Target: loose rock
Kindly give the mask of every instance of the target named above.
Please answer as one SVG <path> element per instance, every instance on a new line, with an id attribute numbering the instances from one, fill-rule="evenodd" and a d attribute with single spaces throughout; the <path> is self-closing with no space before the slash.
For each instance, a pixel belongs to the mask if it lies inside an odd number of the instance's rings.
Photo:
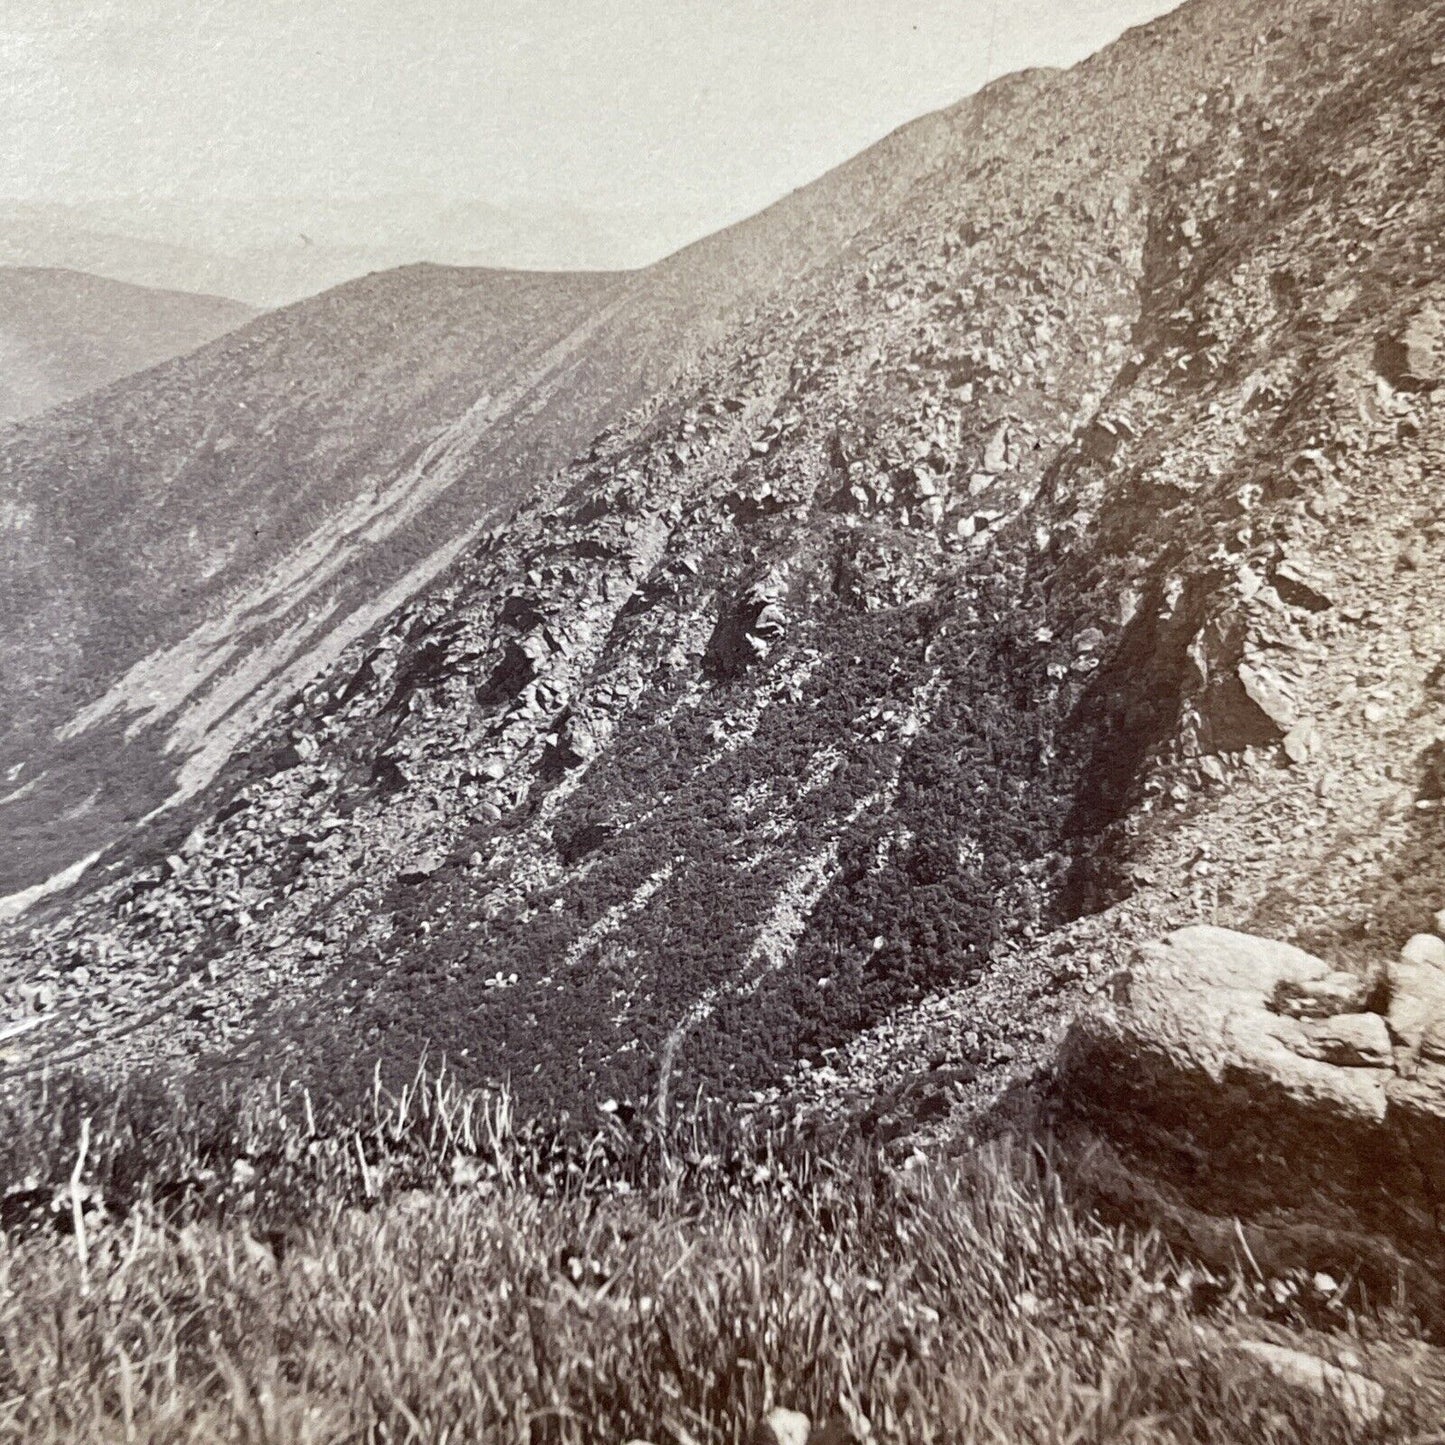
<path id="1" fill-rule="evenodd" d="M 1259 1341 L 1243 1341 L 1238 1346 L 1239 1351 L 1260 1362 L 1277 1378 L 1290 1387 L 1306 1391 L 1337 1403 L 1357 1428 L 1365 1428 L 1377 1422 L 1383 1411 L 1386 1391 L 1379 1383 L 1356 1371 L 1342 1368 L 1302 1351 Z"/>
<path id="2" fill-rule="evenodd" d="M 1243 663 L 1238 670 L 1238 677 L 1248 697 L 1281 732 L 1288 733 L 1296 724 L 1298 717 L 1296 706 L 1282 680 L 1269 669 Z"/>
<path id="3" fill-rule="evenodd" d="M 811 1423 L 808 1416 L 796 1411 L 779 1408 L 770 1412 L 757 1426 L 752 1436 L 752 1445 L 807 1445 L 811 1431 Z"/>
<path id="4" fill-rule="evenodd" d="M 1402 949 L 1401 958 L 1406 963 L 1431 966 L 1445 970 L 1445 939 L 1435 934 L 1418 934 L 1411 937 Z"/>

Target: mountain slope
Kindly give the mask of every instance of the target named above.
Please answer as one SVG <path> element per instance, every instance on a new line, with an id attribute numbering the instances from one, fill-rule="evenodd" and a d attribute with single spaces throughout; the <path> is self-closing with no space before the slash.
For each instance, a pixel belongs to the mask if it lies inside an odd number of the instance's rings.
<path id="1" fill-rule="evenodd" d="M 44 877 L 49 845 L 63 864 L 89 849 L 91 837 L 159 803 L 179 762 L 166 762 L 144 726 L 195 700 L 215 722 L 283 667 L 287 644 L 323 626 L 334 604 L 314 593 L 352 557 L 378 592 L 449 540 L 406 529 L 428 497 L 414 475 L 434 464 L 435 437 L 489 399 L 486 387 L 516 393 L 585 316 L 608 280 L 419 268 L 375 277 L 261 319 L 206 348 L 12 430 L 0 442 L 0 486 L 11 520 L 0 540 L 0 600 L 17 625 L 0 642 L 7 720 L 0 756 L 27 792 L 4 803 L 10 869 Z M 195 698 L 225 667 L 225 686 Z M 129 746 L 125 733 L 137 721 L 141 741 Z M 402 532 L 390 555 L 379 545 Z"/>
<path id="2" fill-rule="evenodd" d="M 838 252 L 1041 82 L 1030 76 L 915 124 L 757 216 L 641 272 L 576 278 L 416 267 L 355 283 L 268 316 L 214 347 L 10 434 L 0 446 L 0 497 L 16 520 L 0 538 L 0 603 L 23 623 L 0 641 L 0 697 L 10 726 L 0 738 L 0 771 L 13 785 L 0 804 L 0 890 L 26 890 L 105 843 L 169 796 L 199 788 L 281 694 L 304 683 L 356 637 L 445 566 L 470 537 L 505 518 L 518 496 L 679 377 L 761 303 Z"/>
<path id="3" fill-rule="evenodd" d="M 201 346 L 255 316 L 254 308 L 218 297 L 136 287 L 77 272 L 44 268 L 2 268 L 0 276 L 0 425 L 36 413 Z"/>
<path id="4" fill-rule="evenodd" d="M 1194 2 L 1065 75 L 1021 77 L 978 98 L 965 126 L 935 123 L 933 166 L 918 184 L 867 195 L 872 217 L 643 409 L 521 495 L 507 524 L 462 550 L 444 575 L 347 648 L 195 796 L 109 858 L 76 897 L 43 905 L 5 944 L 13 1008 L 44 1006 L 26 1058 L 292 1074 L 330 1092 L 364 1088 L 375 1061 L 408 1075 L 426 1047 L 471 1081 L 507 1078 L 525 1107 L 666 1109 L 699 1089 L 747 1102 L 778 1088 L 826 1099 L 925 1072 L 911 1106 L 934 1113 L 1021 1070 L 1131 930 L 1194 917 L 1289 934 L 1342 959 L 1441 907 L 1441 619 L 1435 477 L 1445 459 L 1445 304 L 1438 244 L 1445 209 L 1445 69 L 1435 48 L 1445 5 Z"/>

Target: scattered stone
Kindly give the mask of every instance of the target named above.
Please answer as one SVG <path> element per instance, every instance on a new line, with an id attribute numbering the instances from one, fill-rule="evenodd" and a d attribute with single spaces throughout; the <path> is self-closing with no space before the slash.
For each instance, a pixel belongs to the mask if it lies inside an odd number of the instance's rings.
<path id="1" fill-rule="evenodd" d="M 808 1445 L 811 1429 L 811 1422 L 808 1416 L 796 1411 L 779 1408 L 770 1412 L 757 1426 L 753 1433 L 751 1445 Z"/>
<path id="2" fill-rule="evenodd" d="M 1381 338 L 1376 350 L 1376 363 L 1380 372 L 1397 389 L 1415 391 L 1431 390 L 1445 380 L 1445 311 L 1428 307 L 1408 320 L 1398 331 Z"/>
<path id="3" fill-rule="evenodd" d="M 1413 572 L 1425 571 L 1427 564 L 1427 553 L 1419 538 L 1410 538 L 1402 544 L 1398 557 L 1398 564 L 1401 570 Z"/>
<path id="4" fill-rule="evenodd" d="M 1334 605 L 1329 589 L 1332 585 L 1332 578 L 1298 558 L 1285 557 L 1275 568 L 1271 580 L 1277 593 L 1286 604 L 1313 613 L 1327 610 Z"/>
<path id="5" fill-rule="evenodd" d="M 55 1007 L 57 993 L 54 984 L 42 981 L 23 983 L 17 988 L 17 993 L 27 1014 L 38 1014 L 47 1012 Z"/>
<path id="6" fill-rule="evenodd" d="M 751 631 L 761 637 L 778 637 L 786 630 L 786 620 L 781 608 L 775 603 L 767 603 L 752 624 Z"/>
<path id="7" fill-rule="evenodd" d="M 1283 749 L 1288 759 L 1296 765 L 1303 765 L 1319 755 L 1321 748 L 1321 735 L 1317 724 L 1311 719 L 1303 719 L 1287 732 L 1283 741 Z"/>
<path id="8" fill-rule="evenodd" d="M 1229 774 L 1222 761 L 1213 755 L 1208 755 L 1199 760 L 1199 770 L 1203 776 L 1219 785 L 1227 785 Z"/>
<path id="9" fill-rule="evenodd" d="M 1269 669 L 1247 663 L 1241 663 L 1236 674 L 1251 702 L 1282 732 L 1287 733 L 1296 725 L 1298 718 L 1295 704 L 1282 680 Z"/>
<path id="10" fill-rule="evenodd" d="M 416 885 L 429 879 L 443 867 L 447 859 L 446 852 L 439 850 L 434 850 L 419 856 L 412 865 L 399 873 L 398 878 L 403 884 Z"/>
<path id="11" fill-rule="evenodd" d="M 1259 1362 L 1284 1384 L 1336 1402 L 1356 1428 L 1368 1428 L 1379 1420 L 1385 1404 L 1385 1390 L 1379 1383 L 1356 1371 L 1342 1368 L 1299 1350 L 1259 1341 L 1243 1341 L 1238 1344 L 1238 1350 Z"/>
<path id="12" fill-rule="evenodd" d="M 1433 951 L 1417 948 L 1410 957 L 1403 953 L 1390 970 L 1390 999 L 1387 1021 L 1391 1035 L 1403 1052 L 1398 1065 L 1402 1076 L 1414 1078 L 1421 1059 L 1440 1056 L 1445 1037 L 1445 970 L 1432 960 Z M 1430 939 L 1429 934 L 1416 937 Z"/>
<path id="13" fill-rule="evenodd" d="M 998 423 L 986 439 L 983 455 L 982 472 L 992 475 L 999 475 L 1009 470 L 1008 453 L 1009 432 L 1006 424 Z"/>

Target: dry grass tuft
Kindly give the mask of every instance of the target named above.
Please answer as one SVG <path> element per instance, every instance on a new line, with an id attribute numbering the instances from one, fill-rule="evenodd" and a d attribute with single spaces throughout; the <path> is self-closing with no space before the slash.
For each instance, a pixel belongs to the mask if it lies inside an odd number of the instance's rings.
<path id="1" fill-rule="evenodd" d="M 863 1155 L 825 1154 L 695 1120 L 679 1135 L 625 1148 L 619 1135 L 571 1145 L 515 1125 L 503 1099 L 469 1096 L 422 1077 L 402 1099 L 378 1099 L 366 1127 L 325 1134 L 275 1103 L 234 1114 L 235 1150 L 227 1167 L 195 1120 L 145 1140 L 121 1133 L 149 1170 L 124 1209 L 87 1192 L 119 1170 L 114 1119 L 93 1124 L 86 1163 L 72 1191 L 54 1134 L 34 1135 L 56 1167 L 36 1193 L 65 1196 L 81 1232 L 39 1227 L 49 1205 L 0 1247 L 0 1441 L 453 1442 L 744 1442 L 764 1410 L 780 1404 L 838 1424 L 838 1440 L 1024 1442 L 1341 1442 L 1360 1438 L 1334 1404 L 1293 1393 L 1225 1347 L 1216 1321 L 1201 1317 L 1185 1271 L 1151 1237 L 1106 1228 L 1069 1202 L 1044 1148 L 996 1143 L 959 1164 L 890 1175 Z M 161 1163 L 216 1176 L 180 1209 L 162 1187 Z M 1221 1281 L 1228 1309 L 1247 1297 Z"/>

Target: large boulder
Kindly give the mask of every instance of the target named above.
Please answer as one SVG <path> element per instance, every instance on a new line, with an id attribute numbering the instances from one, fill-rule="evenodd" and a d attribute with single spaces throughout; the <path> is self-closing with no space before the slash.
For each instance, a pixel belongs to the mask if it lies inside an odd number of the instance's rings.
<path id="1" fill-rule="evenodd" d="M 1351 980 L 1320 959 L 1288 945 L 1218 928 L 1196 926 L 1144 947 L 1072 1027 L 1057 1062 L 1052 1097 L 1061 1129 L 1089 1146 L 1073 1152 L 1077 1167 L 1100 1201 L 1133 1215 L 1146 1214 L 1185 1245 L 1210 1255 L 1252 1255 L 1260 1268 L 1346 1268 L 1386 1289 L 1405 1276 L 1422 1308 L 1438 1316 L 1445 1297 L 1438 1282 L 1445 1259 L 1445 1049 L 1445 972 L 1413 950 L 1379 980 Z"/>

